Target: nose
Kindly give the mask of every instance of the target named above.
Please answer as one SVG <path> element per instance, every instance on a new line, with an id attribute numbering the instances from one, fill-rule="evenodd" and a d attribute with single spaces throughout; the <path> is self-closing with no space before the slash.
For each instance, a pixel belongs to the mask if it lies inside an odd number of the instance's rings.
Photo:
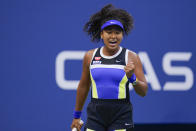
<path id="1" fill-rule="evenodd" d="M 111 38 L 115 38 L 116 36 L 115 32 L 112 32 L 111 37 Z"/>

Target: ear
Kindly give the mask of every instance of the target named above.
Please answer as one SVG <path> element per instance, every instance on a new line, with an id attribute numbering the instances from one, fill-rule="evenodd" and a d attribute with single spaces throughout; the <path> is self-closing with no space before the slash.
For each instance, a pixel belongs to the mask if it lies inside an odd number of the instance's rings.
<path id="1" fill-rule="evenodd" d="M 124 33 L 122 33 L 122 41 L 124 37 Z"/>
<path id="2" fill-rule="evenodd" d="M 103 31 L 101 31 L 100 36 L 102 40 L 103 38 Z"/>

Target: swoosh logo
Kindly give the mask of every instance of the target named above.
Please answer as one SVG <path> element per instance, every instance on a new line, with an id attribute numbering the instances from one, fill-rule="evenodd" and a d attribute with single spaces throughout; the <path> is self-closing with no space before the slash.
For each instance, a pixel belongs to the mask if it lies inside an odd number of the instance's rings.
<path id="1" fill-rule="evenodd" d="M 124 124 L 127 126 L 132 124 L 126 123 Z"/>

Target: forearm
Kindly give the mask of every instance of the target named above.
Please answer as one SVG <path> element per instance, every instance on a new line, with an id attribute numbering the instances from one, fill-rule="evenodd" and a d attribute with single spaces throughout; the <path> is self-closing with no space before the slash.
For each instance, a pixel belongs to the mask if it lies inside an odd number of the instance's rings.
<path id="1" fill-rule="evenodd" d="M 90 87 L 85 87 L 79 86 L 77 90 L 76 102 L 75 109 L 77 111 L 81 111 L 82 109 L 88 94 L 89 88 Z"/>
<path id="2" fill-rule="evenodd" d="M 148 85 L 144 82 L 141 81 L 137 81 L 136 85 L 133 86 L 135 91 L 136 91 L 137 94 L 143 97 L 146 95 L 148 89 Z"/>

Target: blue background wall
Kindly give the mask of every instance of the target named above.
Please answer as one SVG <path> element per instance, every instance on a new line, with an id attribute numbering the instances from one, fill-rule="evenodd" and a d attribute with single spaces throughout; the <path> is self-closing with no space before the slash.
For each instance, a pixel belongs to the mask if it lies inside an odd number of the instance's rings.
<path id="1" fill-rule="evenodd" d="M 45 130 L 50 131 L 68 131 L 72 121 L 72 114 L 75 104 L 76 90 L 66 90 L 61 88 L 57 85 L 55 73 L 55 64 L 58 54 L 63 51 L 86 51 L 93 48 L 100 47 L 101 43 L 97 44 L 91 43 L 89 39 L 82 30 L 83 26 L 92 14 L 102 8 L 105 4 L 112 3 L 119 8 L 123 8 L 132 14 L 135 20 L 135 27 L 130 35 L 125 39 L 121 45 L 136 52 L 146 52 L 149 57 L 161 86 L 161 90 L 153 90 L 149 82 L 149 90 L 147 96 L 143 98 L 138 96 L 132 89 L 130 92 L 131 98 L 134 108 L 134 123 L 196 123 L 196 106 L 195 102 L 196 98 L 196 87 L 194 82 L 188 91 L 164 91 L 163 88 L 166 82 L 171 81 L 184 82 L 185 78 L 183 75 L 173 76 L 166 74 L 162 66 L 163 56 L 169 52 L 190 52 L 192 55 L 189 61 L 179 61 L 171 63 L 176 66 L 187 66 L 193 73 L 193 82 L 196 68 L 195 46 L 196 42 L 195 32 L 196 28 L 196 1 L 194 0 L 107 0 L 103 1 L 97 0 L 72 1 L 60 0 L 4 0 L 0 2 L 0 99 L 0 130 L 5 131 L 14 131 L 18 130 L 23 131 L 41 131 Z M 76 61 L 71 60 L 66 62 L 66 72 L 67 80 L 79 80 L 82 68 L 80 60 Z M 86 118 L 86 108 L 90 95 L 86 102 L 82 117 L 84 121 Z"/>

